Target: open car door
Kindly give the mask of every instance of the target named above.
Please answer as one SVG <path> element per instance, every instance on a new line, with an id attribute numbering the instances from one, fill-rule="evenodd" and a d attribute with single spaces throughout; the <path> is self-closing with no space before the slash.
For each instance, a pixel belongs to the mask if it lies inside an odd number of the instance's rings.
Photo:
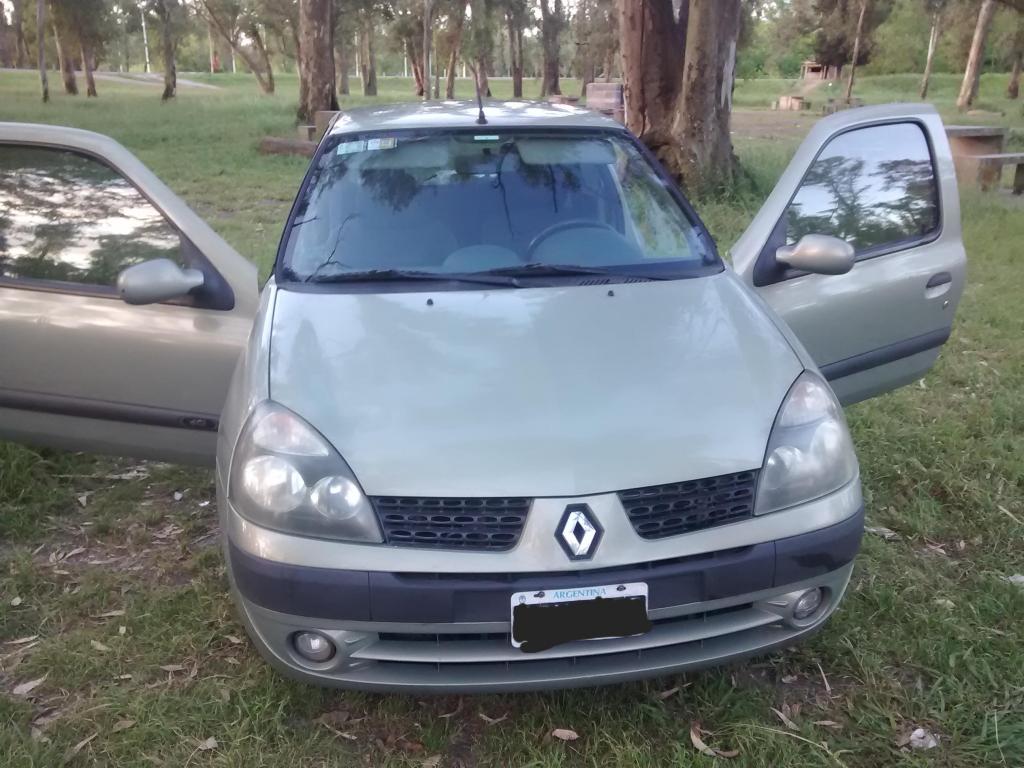
<path id="1" fill-rule="evenodd" d="M 89 451 L 212 464 L 219 419 L 229 382 L 253 322 L 258 296 L 257 271 L 120 144 L 99 134 L 53 126 L 0 123 L 0 439 Z"/>
<path id="2" fill-rule="evenodd" d="M 797 152 L 776 187 L 732 252 L 733 269 L 782 317 L 807 350 L 844 404 L 856 402 L 913 382 L 930 369 L 948 337 L 965 283 L 966 261 L 962 240 L 958 191 L 953 163 L 942 121 L 933 108 L 925 105 L 889 105 L 844 111 L 817 122 Z"/>

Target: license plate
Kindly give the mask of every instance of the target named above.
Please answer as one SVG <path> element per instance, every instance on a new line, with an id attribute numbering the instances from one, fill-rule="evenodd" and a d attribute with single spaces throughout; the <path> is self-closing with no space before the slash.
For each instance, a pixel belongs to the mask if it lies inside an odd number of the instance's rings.
<path id="1" fill-rule="evenodd" d="M 651 624 L 647 614 L 648 587 L 646 583 L 629 583 L 600 586 L 564 588 L 514 593 L 511 599 L 512 645 L 527 653 L 542 651 L 563 643 L 575 641 L 617 638 L 642 634 L 650 629 Z"/>

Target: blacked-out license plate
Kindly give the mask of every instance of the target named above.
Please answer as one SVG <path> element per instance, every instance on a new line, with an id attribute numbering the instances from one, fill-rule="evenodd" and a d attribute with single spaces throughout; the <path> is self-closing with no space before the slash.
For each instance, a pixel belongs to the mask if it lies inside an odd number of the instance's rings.
<path id="1" fill-rule="evenodd" d="M 644 582 L 590 587 L 582 587 L 513 593 L 511 600 L 512 645 L 527 653 L 542 651 L 563 643 L 581 640 L 618 638 L 642 634 L 650 629 L 651 624 L 647 614 L 648 589 Z"/>

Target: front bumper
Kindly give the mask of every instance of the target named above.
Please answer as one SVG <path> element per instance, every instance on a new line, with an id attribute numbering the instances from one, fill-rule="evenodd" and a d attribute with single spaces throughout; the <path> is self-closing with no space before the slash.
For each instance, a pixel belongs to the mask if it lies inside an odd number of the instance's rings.
<path id="1" fill-rule="evenodd" d="M 793 642 L 816 631 L 837 606 L 847 586 L 863 529 L 863 509 L 830 527 L 782 539 L 637 565 L 569 571 L 503 574 L 399 573 L 309 567 L 261 559 L 228 543 L 229 570 L 245 623 L 262 654 L 284 673 L 311 683 L 372 690 L 450 692 L 542 689 L 595 685 L 673 673 L 754 655 Z M 647 582 L 652 630 L 638 637 L 568 643 L 539 653 L 525 654 L 510 645 L 510 595 L 519 591 L 632 582 Z M 316 665 L 296 655 L 291 640 L 296 632 L 314 630 L 330 636 L 339 650 L 330 661 Z M 822 607 L 808 619 L 797 622 L 791 612 L 797 597 L 814 586 L 826 592 Z"/>

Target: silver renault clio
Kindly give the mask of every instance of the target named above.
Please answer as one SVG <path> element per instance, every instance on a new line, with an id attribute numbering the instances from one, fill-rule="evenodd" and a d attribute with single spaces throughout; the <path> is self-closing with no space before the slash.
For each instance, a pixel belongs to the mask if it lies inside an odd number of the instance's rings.
<path id="1" fill-rule="evenodd" d="M 640 143 L 618 124 L 592 112 L 551 104 L 488 103 L 481 124 L 475 104 L 451 102 L 354 110 L 336 120 L 318 147 L 286 223 L 272 276 L 259 291 L 256 271 L 122 147 L 106 137 L 65 128 L 0 123 L 0 411 L 0 437 L 62 447 L 215 464 L 219 512 L 233 595 L 255 646 L 277 669 L 310 683 L 392 691 L 495 691 L 595 685 L 699 668 L 790 644 L 818 630 L 838 605 L 849 581 L 864 522 L 861 479 L 841 407 L 917 380 L 931 367 L 949 334 L 966 275 L 956 181 L 942 122 L 928 106 L 900 105 L 847 111 L 818 122 L 725 263 L 691 206 Z M 63 225 L 61 237 L 47 239 L 46 223 Z"/>

